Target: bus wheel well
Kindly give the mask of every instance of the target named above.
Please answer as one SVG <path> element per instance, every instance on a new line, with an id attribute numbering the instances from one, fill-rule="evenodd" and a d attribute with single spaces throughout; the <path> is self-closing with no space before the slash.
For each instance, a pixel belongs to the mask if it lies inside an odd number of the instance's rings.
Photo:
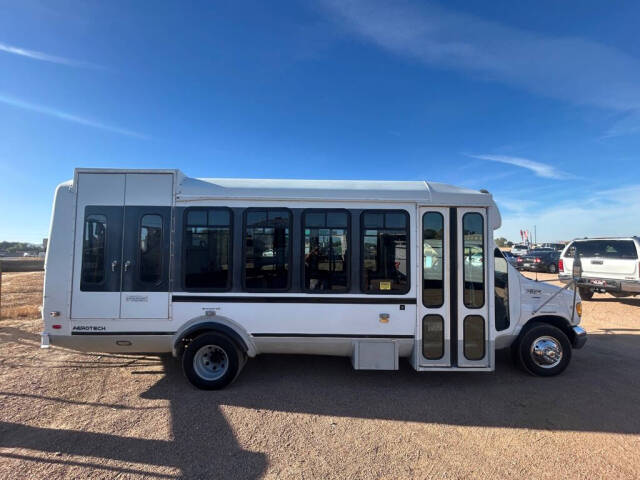
<path id="1" fill-rule="evenodd" d="M 227 325 L 213 322 L 207 322 L 205 323 L 197 324 L 185 331 L 175 343 L 174 350 L 176 352 L 176 356 L 180 357 L 189 343 L 202 334 L 207 333 L 217 333 L 223 335 L 233 342 L 241 353 L 246 357 L 248 350 L 248 348 L 245 342 L 240 335 Z"/>
<path id="2" fill-rule="evenodd" d="M 549 315 L 545 316 L 539 316 L 531 318 L 525 325 L 520 333 L 519 337 L 521 337 L 530 329 L 537 324 L 548 324 L 556 327 L 562 331 L 572 343 L 574 338 L 575 334 L 568 320 L 565 318 L 559 316 Z"/>

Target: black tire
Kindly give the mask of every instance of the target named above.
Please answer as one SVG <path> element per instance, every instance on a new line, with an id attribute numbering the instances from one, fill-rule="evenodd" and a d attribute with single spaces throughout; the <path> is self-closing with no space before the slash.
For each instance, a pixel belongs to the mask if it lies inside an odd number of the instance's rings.
<path id="1" fill-rule="evenodd" d="M 582 300 L 591 300 L 593 296 L 594 292 L 590 289 L 585 287 L 579 287 L 579 293 Z"/>
<path id="2" fill-rule="evenodd" d="M 570 362 L 572 353 L 572 347 L 565 333 L 556 327 L 548 324 L 536 323 L 521 336 L 516 347 L 516 352 L 517 360 L 521 367 L 534 376 L 542 376 L 546 377 L 558 375 L 566 369 Z M 536 343 L 540 346 L 551 346 L 556 347 L 550 349 L 546 357 L 534 354 L 534 346 Z M 561 353 L 560 359 L 554 365 L 553 358 L 549 358 L 549 355 L 554 355 L 558 358 L 557 347 Z M 546 365 L 541 365 L 546 361 L 550 363 Z M 544 351 L 542 348 L 538 351 Z"/>
<path id="3" fill-rule="evenodd" d="M 552 274 L 555 274 L 557 272 L 557 268 L 555 264 L 553 263 L 551 263 L 548 268 L 548 272 Z"/>
<path id="4" fill-rule="evenodd" d="M 187 378 L 196 388 L 207 390 L 215 390 L 224 388 L 236 378 L 245 362 L 242 354 L 234 342 L 224 335 L 213 332 L 201 334 L 188 344 L 182 356 L 182 367 Z M 211 361 L 211 365 L 217 365 L 209 367 L 210 363 L 206 363 L 207 367 L 202 364 L 208 358 L 213 359 L 212 354 L 216 357 L 216 361 Z M 207 369 L 208 377 L 203 374 L 203 369 Z M 212 370 L 219 367 L 220 371 L 216 372 Z M 197 368 L 196 363 L 201 365 Z"/>

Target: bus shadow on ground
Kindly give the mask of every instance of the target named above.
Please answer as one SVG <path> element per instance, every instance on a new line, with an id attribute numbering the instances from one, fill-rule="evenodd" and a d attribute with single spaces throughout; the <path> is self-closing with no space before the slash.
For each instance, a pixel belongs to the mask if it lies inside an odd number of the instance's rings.
<path id="1" fill-rule="evenodd" d="M 225 390 L 213 392 L 197 390 L 186 381 L 176 360 L 169 357 L 160 358 L 164 376 L 140 396 L 145 399 L 168 399 L 173 440 L 157 440 L 124 436 L 118 433 L 102 433 L 35 427 L 17 423 L 0 422 L 0 448 L 22 448 L 45 452 L 48 458 L 3 451 L 0 456 L 54 464 L 78 465 L 125 474 L 140 474 L 164 478 L 261 478 L 269 464 L 265 454 L 243 450 L 219 407 L 224 406 L 318 415 L 467 426 L 640 434 L 640 418 L 632 413 L 640 402 L 640 384 L 636 371 L 640 354 L 640 335 L 607 332 L 591 335 L 586 348 L 575 352 L 572 363 L 563 376 L 537 379 L 515 368 L 506 352 L 497 352 L 497 370 L 489 373 L 416 372 L 404 361 L 399 371 L 354 371 L 346 358 L 304 356 L 266 355 L 250 360 L 237 381 Z M 89 463 L 50 456 L 52 452 L 108 460 L 104 462 Z M 158 474 L 144 470 L 150 466 L 176 468 L 181 474 Z"/>
<path id="2" fill-rule="evenodd" d="M 562 375 L 549 378 L 533 377 L 514 366 L 507 351 L 498 351 L 496 372 L 478 373 L 450 372 L 415 372 L 407 362 L 402 362 L 400 371 L 353 371 L 348 359 L 334 357 L 267 355 L 250 360 L 236 382 L 226 389 L 218 392 L 202 392 L 191 387 L 184 378 L 176 360 L 165 359 L 166 376 L 143 395 L 152 398 L 167 398 L 179 405 L 196 405 L 201 404 L 238 406 L 246 408 L 332 416 L 456 425 L 635 434 L 640 433 L 640 417 L 631 414 L 640 403 L 640 383 L 637 369 L 640 359 L 640 335 L 607 332 L 590 336 L 586 348 L 573 352 L 572 363 Z"/>

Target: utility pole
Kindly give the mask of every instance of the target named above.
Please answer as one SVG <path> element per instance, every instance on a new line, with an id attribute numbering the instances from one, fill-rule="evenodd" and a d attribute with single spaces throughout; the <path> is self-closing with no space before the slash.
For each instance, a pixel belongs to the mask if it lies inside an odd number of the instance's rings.
<path id="1" fill-rule="evenodd" d="M 537 228 L 535 224 L 534 226 L 534 243 L 538 244 L 537 243 Z"/>

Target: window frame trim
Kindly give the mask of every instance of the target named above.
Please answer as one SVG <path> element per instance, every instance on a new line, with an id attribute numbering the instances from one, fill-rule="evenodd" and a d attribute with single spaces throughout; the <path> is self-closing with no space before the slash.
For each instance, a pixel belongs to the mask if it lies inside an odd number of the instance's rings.
<path id="1" fill-rule="evenodd" d="M 181 259 L 181 278 L 180 280 L 181 286 L 185 292 L 224 292 L 231 291 L 233 287 L 233 273 L 234 269 L 233 260 L 234 246 L 233 237 L 235 216 L 233 211 L 230 207 L 222 206 L 195 206 L 185 208 L 182 213 L 183 217 L 182 222 L 183 227 L 182 232 Z M 188 211 L 203 210 L 207 211 L 212 209 L 226 210 L 230 213 L 229 232 L 229 271 L 226 288 L 217 288 L 205 287 L 201 288 L 193 287 L 187 287 L 186 282 L 186 256 L 187 242 L 186 242 Z"/>
<path id="2" fill-rule="evenodd" d="M 507 316 L 507 324 L 504 328 L 498 329 L 497 327 L 495 315 L 496 313 L 496 309 L 495 307 L 496 301 L 494 297 L 494 311 L 493 326 L 496 332 L 503 332 L 511 327 L 511 316 L 510 309 L 511 305 L 508 301 L 509 297 L 509 270 L 510 264 L 508 260 L 504 256 L 501 250 L 496 246 L 494 249 L 494 295 L 495 297 L 496 284 L 495 279 L 496 271 L 495 262 L 496 258 L 501 258 L 505 261 L 506 265 L 506 272 L 507 278 L 506 282 L 507 290 L 507 306 L 506 310 Z M 495 254 L 498 253 L 499 257 Z"/>
<path id="3" fill-rule="evenodd" d="M 293 248 L 293 242 L 294 238 L 293 231 L 293 212 L 291 208 L 276 206 L 269 206 L 265 207 L 248 207 L 243 210 L 242 215 L 241 237 L 242 241 L 241 254 L 241 290 L 245 292 L 254 293 L 266 293 L 289 292 L 292 290 Z M 280 289 L 262 289 L 248 288 L 246 285 L 246 242 L 247 214 L 252 211 L 268 211 L 270 210 L 283 210 L 288 212 L 289 216 L 289 236 L 287 258 L 288 269 L 287 274 L 287 284 L 286 288 Z"/>
<path id="4" fill-rule="evenodd" d="M 461 221 L 462 233 L 461 237 L 462 243 L 462 303 L 465 308 L 471 310 L 478 310 L 484 308 L 487 302 L 486 298 L 487 294 L 486 264 L 487 260 L 487 244 L 486 239 L 487 235 L 485 234 L 486 228 L 486 222 L 485 217 L 481 212 L 475 211 L 468 211 L 463 214 Z M 483 287 L 482 304 L 478 306 L 471 306 L 467 305 L 464 299 L 466 267 L 464 259 L 465 255 L 464 251 L 465 247 L 465 226 L 464 222 L 466 215 L 475 214 L 479 215 L 482 220 L 482 245 L 483 255 L 482 275 Z"/>
<path id="5" fill-rule="evenodd" d="M 86 210 L 88 206 L 85 208 L 83 226 L 83 235 L 82 252 L 80 274 L 80 286 L 79 290 L 82 292 L 95 292 L 95 290 L 85 290 L 82 286 L 86 287 L 87 283 L 92 287 L 102 286 L 106 285 L 108 273 L 107 259 L 109 236 L 110 233 L 109 228 L 109 216 L 105 213 L 91 213 L 87 214 Z M 103 248 L 104 272 L 103 278 L 101 282 L 93 283 L 95 282 L 85 282 L 83 277 L 84 267 L 84 259 L 85 239 L 87 216 L 98 215 L 105 217 L 105 239 Z"/>
<path id="6" fill-rule="evenodd" d="M 437 361 L 443 359 L 446 353 L 446 344 L 445 340 L 446 338 L 445 333 L 446 323 L 444 317 L 441 313 L 432 313 L 428 312 L 422 317 L 421 326 L 421 354 L 424 359 L 428 361 Z M 424 346 L 424 323 L 425 319 L 430 316 L 433 317 L 438 317 L 442 323 L 442 327 L 441 342 L 442 353 L 439 357 L 435 358 L 430 358 L 425 355 Z"/>
<path id="7" fill-rule="evenodd" d="M 442 211 L 426 210 L 420 218 L 421 226 L 421 233 L 420 237 L 421 243 L 421 260 L 420 258 L 421 272 L 420 270 L 422 304 L 424 308 L 431 309 L 438 309 L 443 307 L 446 302 L 446 287 L 445 274 L 447 265 L 445 251 L 447 236 L 445 225 L 445 218 Z M 427 214 L 431 214 L 433 213 L 440 215 L 442 222 L 442 232 L 443 234 L 442 245 L 442 304 L 435 306 L 425 305 L 424 284 L 424 218 Z"/>
<path id="8" fill-rule="evenodd" d="M 155 287 L 160 286 L 164 280 L 163 276 L 165 267 L 165 262 L 164 255 L 160 255 L 161 265 L 159 279 L 155 282 L 146 282 L 141 280 L 142 258 L 142 254 L 140 246 L 141 244 L 141 237 L 142 219 L 146 216 L 150 216 L 155 215 L 160 217 L 161 221 L 161 230 L 162 234 L 160 243 L 161 247 L 164 245 L 165 233 L 165 220 L 164 215 L 157 213 L 143 213 L 138 218 L 136 258 L 137 266 L 136 270 L 137 276 L 137 280 L 140 284 Z"/>
<path id="9" fill-rule="evenodd" d="M 342 295 L 351 293 L 352 287 L 351 275 L 352 243 L 351 237 L 352 233 L 351 211 L 344 208 L 306 208 L 301 211 L 300 223 L 301 227 L 301 233 L 300 237 L 301 243 L 301 249 L 300 256 L 301 260 L 300 267 L 300 278 L 301 292 L 308 294 L 315 294 L 328 295 L 333 294 L 338 295 Z M 330 290 L 326 291 L 318 291 L 305 288 L 305 254 L 304 250 L 305 232 L 305 218 L 307 213 L 321 213 L 319 212 L 328 213 L 332 212 L 347 213 L 347 253 L 345 263 L 347 270 L 347 285 L 345 290 L 335 292 Z M 309 227 L 312 228 L 322 228 L 320 227 Z M 323 227 L 331 229 L 332 227 Z"/>
<path id="10" fill-rule="evenodd" d="M 360 277 L 360 292 L 367 295 L 406 295 L 410 293 L 412 284 L 411 279 L 411 226 L 410 221 L 411 217 L 408 211 L 404 209 L 361 209 L 359 221 L 360 222 L 359 257 L 358 274 Z M 407 221 L 405 229 L 407 240 L 406 251 L 407 249 L 407 286 L 405 290 L 399 291 L 367 291 L 365 287 L 364 262 L 364 251 L 363 247 L 365 234 L 364 215 L 370 213 L 400 213 L 404 215 Z M 390 230 L 402 230 L 400 229 L 387 229 Z M 387 230 L 386 225 L 382 229 Z"/>

